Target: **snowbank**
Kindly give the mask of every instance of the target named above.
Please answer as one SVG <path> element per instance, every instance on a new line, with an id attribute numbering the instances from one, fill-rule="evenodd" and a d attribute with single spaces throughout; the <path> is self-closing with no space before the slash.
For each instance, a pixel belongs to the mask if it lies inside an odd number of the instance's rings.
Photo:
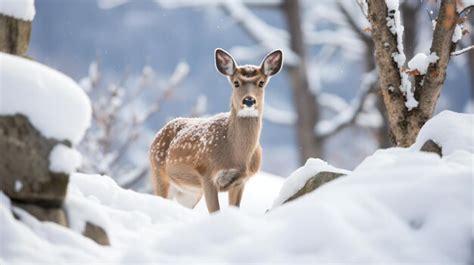
<path id="1" fill-rule="evenodd" d="M 443 158 L 431 153 L 418 151 L 415 147 L 380 150 L 367 158 L 351 172 L 334 168 L 315 158 L 298 170 L 286 181 L 280 195 L 298 186 L 306 176 L 322 170 L 334 171 L 338 170 L 348 175 L 320 187 L 315 191 L 300 198 L 279 206 L 264 214 L 281 187 L 281 179 L 267 174 L 259 174 L 252 179 L 245 191 L 242 209 L 226 208 L 216 214 L 208 215 L 202 203 L 196 210 L 189 210 L 172 201 L 149 195 L 122 189 L 108 176 L 73 174 L 65 203 L 72 230 L 47 222 L 42 224 L 20 209 L 12 208 L 22 221 L 17 221 L 13 216 L 9 199 L 0 192 L 0 237 L 5 244 L 0 244 L 0 263 L 5 264 L 32 262 L 62 263 L 67 262 L 106 262 L 124 264 L 148 262 L 201 263 L 219 262 L 236 263 L 264 262 L 311 263 L 319 262 L 332 263 L 386 264 L 391 263 L 472 264 L 473 216 L 472 198 L 474 175 L 472 169 L 474 158 L 472 143 L 472 115 L 442 112 L 425 125 L 416 145 L 424 141 L 424 137 L 436 139 L 443 147 Z M 80 235 L 87 220 L 104 228 L 110 237 L 111 247 L 103 247 Z"/>
<path id="2" fill-rule="evenodd" d="M 0 115 L 11 115 L 19 113 L 28 117 L 30 121 L 45 137 L 52 138 L 59 140 L 69 140 L 72 144 L 76 144 L 80 141 L 90 124 L 91 112 L 91 107 L 90 102 L 87 96 L 83 91 L 72 79 L 61 73 L 37 62 L 3 53 L 0 53 Z M 12 1 L 1 1 L 1 3 L 7 2 L 8 3 Z"/>
<path id="3" fill-rule="evenodd" d="M 415 144 L 410 148 L 415 151 L 419 150 L 427 140 L 432 140 L 442 148 L 443 155 L 448 155 L 457 150 L 465 150 L 471 153 L 474 153 L 474 115 L 472 114 L 458 113 L 450 111 L 443 111 L 427 121 L 425 125 L 421 129 L 418 135 Z"/>
<path id="4" fill-rule="evenodd" d="M 432 264 L 469 263 L 472 234 L 472 202 L 471 201 L 473 174 L 472 173 L 473 154 L 462 150 L 441 158 L 431 153 L 413 152 L 406 149 L 389 149 L 376 152 L 346 177 L 325 185 L 313 193 L 276 208 L 266 214 L 249 214 L 245 208 L 258 203 L 258 198 L 266 194 L 265 184 L 243 195 L 257 202 L 247 202 L 241 211 L 231 208 L 210 216 L 205 211 L 190 211 L 177 203 L 119 188 L 108 176 L 72 174 L 66 205 L 75 232 L 51 223 L 39 223 L 18 208 L 15 211 L 23 220 L 23 223 L 15 220 L 9 210 L 9 201 L 4 195 L 0 196 L 0 238 L 9 244 L 0 244 L 0 255 L 5 263 L 30 262 L 53 262 L 101 261 L 114 263 L 139 263 L 140 262 L 431 262 Z M 78 233 L 88 220 L 105 227 L 111 241 L 111 247 L 101 247 Z"/>
<path id="5" fill-rule="evenodd" d="M 1 1 L 0 2 L 0 14 L 2 14 L 26 21 L 32 21 L 35 15 L 35 11 L 34 0 L 3 0 Z"/>

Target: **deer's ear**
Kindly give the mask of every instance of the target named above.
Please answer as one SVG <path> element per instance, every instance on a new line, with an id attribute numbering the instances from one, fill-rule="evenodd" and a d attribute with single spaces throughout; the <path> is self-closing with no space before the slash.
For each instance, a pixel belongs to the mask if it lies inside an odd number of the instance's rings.
<path id="1" fill-rule="evenodd" d="M 267 55 L 262 62 L 261 67 L 262 72 L 267 76 L 271 76 L 276 74 L 281 70 L 283 59 L 283 54 L 281 50 L 275 50 Z"/>
<path id="2" fill-rule="evenodd" d="M 236 64 L 235 61 L 231 55 L 224 50 L 219 48 L 218 47 L 215 51 L 215 62 L 217 70 L 222 74 L 228 76 L 230 76 L 234 74 L 236 68 Z"/>

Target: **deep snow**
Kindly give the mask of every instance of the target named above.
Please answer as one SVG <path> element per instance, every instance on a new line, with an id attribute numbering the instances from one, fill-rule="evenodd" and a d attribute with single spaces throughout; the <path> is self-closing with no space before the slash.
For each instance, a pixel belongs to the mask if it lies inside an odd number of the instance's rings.
<path id="1" fill-rule="evenodd" d="M 439 137 L 446 132 L 439 127 L 453 126 L 452 130 L 472 130 L 471 115 L 443 112 L 428 123 L 421 133 L 418 141 L 425 141 L 423 136 L 434 135 L 443 148 L 444 158 L 435 154 L 416 151 L 419 142 L 411 148 L 394 148 L 376 151 L 345 177 L 328 183 L 309 195 L 277 207 L 265 213 L 279 193 L 282 178 L 260 173 L 251 180 L 245 192 L 241 210 L 226 207 L 220 212 L 209 216 L 202 201 L 196 210 L 186 209 L 175 202 L 122 189 L 108 176 L 73 174 L 65 204 L 71 223 L 72 231 L 51 223 L 40 223 L 20 209 L 13 209 L 23 222 L 15 220 L 10 210 L 10 202 L 6 196 L 0 194 L 0 233 L 2 241 L 0 248 L 1 264 L 25 262 L 74 262 L 95 261 L 119 263 L 156 262 L 288 262 L 294 264 L 303 262 L 416 263 L 427 262 L 434 264 L 472 263 L 473 213 L 472 197 L 474 156 L 471 147 L 445 142 L 450 137 Z M 101 225 L 109 234 L 111 247 L 103 247 L 80 235 L 86 220 Z M 298 170 L 295 175 L 306 176 L 309 168 L 337 170 L 319 160 L 310 160 L 306 169 Z M 468 137 L 457 142 L 472 142 L 473 134 L 454 134 L 453 137 Z M 289 179 L 283 187 L 283 191 L 294 184 L 300 181 Z"/>

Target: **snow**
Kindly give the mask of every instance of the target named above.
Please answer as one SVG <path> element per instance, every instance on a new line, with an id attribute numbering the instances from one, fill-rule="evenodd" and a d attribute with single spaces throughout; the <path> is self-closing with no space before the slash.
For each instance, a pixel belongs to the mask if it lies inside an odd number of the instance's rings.
<path id="1" fill-rule="evenodd" d="M 412 83 L 410 82 L 408 74 L 404 72 L 400 72 L 401 78 L 401 82 L 400 89 L 405 96 L 406 100 L 405 105 L 409 111 L 418 106 L 418 102 L 415 98 L 414 96 L 414 92 L 412 88 Z"/>
<path id="2" fill-rule="evenodd" d="M 457 24 L 454 31 L 452 38 L 452 42 L 455 43 L 456 43 L 461 39 L 463 35 L 463 31 L 462 24 Z"/>
<path id="3" fill-rule="evenodd" d="M 323 160 L 319 159 L 309 158 L 303 167 L 301 167 L 292 173 L 285 181 L 281 190 L 278 196 L 273 203 L 273 207 L 279 206 L 299 190 L 306 184 L 307 180 L 314 176 L 320 172 L 332 172 L 336 173 L 349 174 L 350 171 L 333 167 Z"/>
<path id="4" fill-rule="evenodd" d="M 0 103 L 0 115 L 7 115 L 22 114 L 26 116 L 36 129 L 38 129 L 45 137 L 60 140 L 68 140 L 74 145 L 80 141 L 89 125 L 91 117 L 91 107 L 90 102 L 87 96 L 79 86 L 72 79 L 61 73 L 37 62 L 4 53 L 0 53 L 0 93 L 2 105 Z"/>
<path id="5" fill-rule="evenodd" d="M 0 2 L 0 14 L 3 14 L 9 16 L 26 21 L 31 21 L 33 20 L 35 15 L 35 11 L 34 0 L 3 0 L 1 1 Z"/>
<path id="6" fill-rule="evenodd" d="M 385 0 L 388 10 L 387 25 L 393 35 L 396 35 L 397 39 L 397 47 L 398 53 L 391 54 L 400 69 L 403 66 L 406 60 L 406 57 L 404 53 L 403 38 L 404 27 L 401 23 L 401 17 L 399 9 L 399 0 Z"/>
<path id="7" fill-rule="evenodd" d="M 73 172 L 80 167 L 82 159 L 81 155 L 78 151 L 63 144 L 58 144 L 53 147 L 50 153 L 49 158 L 49 171 L 57 173 L 64 173 L 69 174 Z"/>
<path id="8" fill-rule="evenodd" d="M 449 155 L 453 153 L 457 150 L 465 150 L 471 153 L 474 153 L 474 141 L 473 137 L 474 133 L 474 115 L 472 114 L 458 113 L 450 111 L 444 111 L 427 121 L 418 134 L 415 144 L 411 148 L 418 151 L 427 140 L 432 140 L 442 147 L 442 151 L 443 155 Z"/>
<path id="9" fill-rule="evenodd" d="M 23 183 L 19 180 L 17 180 L 16 179 L 14 188 L 15 192 L 17 192 L 21 191 L 22 187 L 23 187 Z"/>
<path id="10" fill-rule="evenodd" d="M 223 207 L 222 211 L 209 215 L 202 202 L 193 210 L 185 208 L 173 201 L 120 188 L 109 176 L 72 174 L 64 206 L 70 219 L 72 230 L 49 222 L 39 222 L 24 211 L 11 205 L 10 200 L 0 191 L 0 236 L 5 244 L 0 244 L 1 264 L 35 263 L 111 263 L 115 264 L 162 263 L 292 263 L 422 264 L 472 264 L 473 211 L 472 194 L 474 150 L 473 115 L 442 111 L 425 124 L 415 145 L 410 148 L 393 148 L 376 151 L 352 171 L 337 169 L 318 159 L 311 159 L 283 183 L 281 178 L 260 172 L 251 178 L 244 192 L 241 209 Z M 280 190 L 279 197 L 303 184 L 305 178 L 320 171 L 339 171 L 347 175 L 322 186 L 312 193 L 267 211 Z M 105 228 L 112 246 L 103 247 L 80 235 L 87 221 Z M 428 152 L 418 152 L 417 147 L 429 136 L 443 146 L 443 157 Z M 11 209 L 21 220 L 14 219 Z"/>
<path id="11" fill-rule="evenodd" d="M 411 71 L 416 70 L 422 75 L 425 75 L 430 64 L 435 63 L 437 62 L 439 58 L 435 52 L 432 52 L 431 54 L 427 56 L 426 54 L 422 53 L 418 53 L 408 62 L 408 66 Z"/>
<path id="12" fill-rule="evenodd" d="M 273 189 L 279 185 L 274 181 L 274 187 L 268 187 L 263 179 L 258 187 L 246 190 L 241 210 L 228 208 L 209 216 L 203 209 L 190 210 L 168 200 L 119 188 L 109 177 L 96 175 L 72 174 L 65 206 L 72 221 L 73 231 L 48 222 L 40 223 L 19 209 L 14 208 L 15 213 L 21 217 L 22 222 L 15 220 L 10 211 L 10 203 L 7 197 L 0 193 L 0 233 L 6 244 L 0 245 L 0 255 L 6 264 L 29 262 L 104 262 L 123 264 L 147 262 L 200 263 L 218 262 L 237 263 L 264 262 L 290 262 L 294 264 L 306 262 L 379 263 L 417 263 L 428 262 L 440 264 L 459 263 L 469 264 L 472 221 L 471 197 L 473 176 L 471 167 L 472 153 L 459 150 L 443 159 L 431 153 L 415 152 L 406 149 L 394 148 L 378 151 L 345 177 L 325 185 L 313 193 L 264 213 L 264 208 L 249 214 L 249 208 L 264 206 L 258 200 L 264 196 L 269 204 L 266 187 Z M 111 247 L 102 247 L 79 235 L 87 221 L 100 225 L 109 233 Z M 310 162 L 323 166 L 323 162 Z"/>
<path id="13" fill-rule="evenodd" d="M 244 117 L 242 118 L 249 117 L 258 117 L 259 115 L 259 111 L 254 107 L 250 107 L 244 106 L 244 108 L 240 109 L 237 114 L 238 117 Z"/>

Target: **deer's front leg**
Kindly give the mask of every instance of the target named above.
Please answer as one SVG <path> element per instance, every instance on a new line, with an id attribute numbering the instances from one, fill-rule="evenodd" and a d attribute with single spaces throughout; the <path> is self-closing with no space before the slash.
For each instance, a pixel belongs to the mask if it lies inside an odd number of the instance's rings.
<path id="1" fill-rule="evenodd" d="M 209 213 L 215 212 L 220 210 L 220 208 L 218 198 L 218 191 L 216 186 L 211 181 L 205 180 L 202 182 L 206 203 Z"/>
<path id="2" fill-rule="evenodd" d="M 243 183 L 230 188 L 228 196 L 229 198 L 229 205 L 232 206 L 240 207 L 240 203 L 241 201 L 244 188 L 245 184 Z"/>

